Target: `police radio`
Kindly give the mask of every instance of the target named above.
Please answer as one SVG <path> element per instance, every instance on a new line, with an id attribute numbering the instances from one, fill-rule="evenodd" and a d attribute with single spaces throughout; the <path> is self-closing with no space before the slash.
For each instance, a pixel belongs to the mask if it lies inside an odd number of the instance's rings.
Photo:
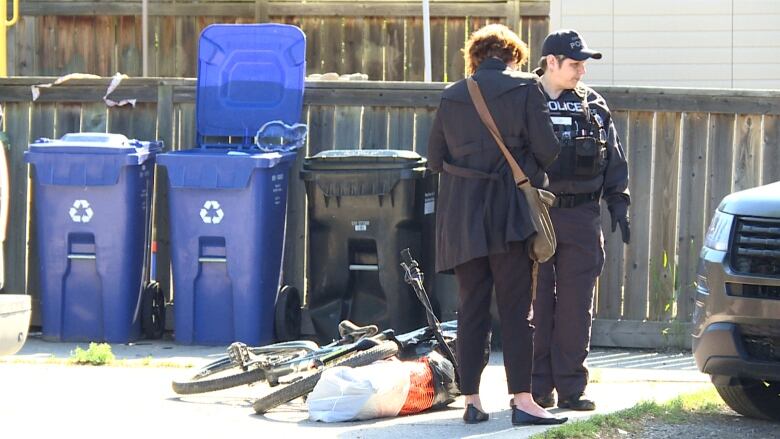
<path id="1" fill-rule="evenodd" d="M 556 136 L 560 142 L 561 150 L 558 160 L 562 177 L 571 177 L 579 179 L 589 179 L 600 175 L 606 166 L 606 136 L 603 121 L 599 115 L 591 113 L 585 96 L 581 102 L 562 102 L 550 101 L 549 106 L 551 111 L 557 110 L 558 114 L 565 114 L 566 116 L 553 116 L 553 123 Z"/>

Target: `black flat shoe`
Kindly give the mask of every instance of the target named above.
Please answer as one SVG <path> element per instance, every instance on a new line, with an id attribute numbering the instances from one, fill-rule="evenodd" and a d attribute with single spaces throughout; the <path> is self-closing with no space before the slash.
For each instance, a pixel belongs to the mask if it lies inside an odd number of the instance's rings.
<path id="1" fill-rule="evenodd" d="M 489 415 L 475 407 L 473 404 L 468 404 L 465 411 L 464 410 L 463 419 L 466 424 L 474 424 L 486 421 L 489 419 Z"/>
<path id="2" fill-rule="evenodd" d="M 516 407 L 512 401 L 510 404 L 512 411 L 512 416 L 511 421 L 514 426 L 533 425 L 556 425 L 565 423 L 568 419 L 567 417 L 559 417 L 545 418 L 532 415 Z"/>

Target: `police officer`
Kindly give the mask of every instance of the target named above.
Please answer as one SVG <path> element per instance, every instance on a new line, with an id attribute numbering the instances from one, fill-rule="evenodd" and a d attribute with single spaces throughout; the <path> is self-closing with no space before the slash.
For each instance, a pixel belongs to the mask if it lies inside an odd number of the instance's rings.
<path id="1" fill-rule="evenodd" d="M 589 374 L 585 362 L 589 349 L 595 281 L 603 268 L 604 256 L 599 203 L 602 198 L 606 201 L 611 217 L 612 232 L 619 225 L 624 243 L 628 243 L 630 238 L 627 210 L 630 202 L 628 187 L 628 172 L 626 158 L 605 100 L 591 88 L 580 82 L 586 71 L 585 64 L 589 58 L 600 59 L 602 54 L 588 48 L 584 40 L 575 30 L 554 31 L 544 39 L 538 73 L 546 97 L 555 133 L 561 144 L 561 152 L 548 171 L 550 182 L 548 189 L 557 195 L 556 203 L 550 212 L 558 243 L 556 256 L 540 266 L 533 321 L 535 326 L 532 391 L 537 404 L 548 409 L 555 404 L 554 390 L 558 397 L 558 407 L 576 410 L 595 410 L 595 403 L 584 394 Z"/>

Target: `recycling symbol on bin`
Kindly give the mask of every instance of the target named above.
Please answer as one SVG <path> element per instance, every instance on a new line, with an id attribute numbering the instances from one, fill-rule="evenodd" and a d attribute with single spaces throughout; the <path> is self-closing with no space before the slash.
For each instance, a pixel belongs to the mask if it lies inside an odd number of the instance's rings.
<path id="1" fill-rule="evenodd" d="M 80 223 L 88 223 L 92 218 L 94 213 L 88 201 L 83 199 L 81 200 L 75 200 L 72 206 L 69 211 L 69 214 L 73 222 Z"/>
<path id="2" fill-rule="evenodd" d="M 219 224 L 222 220 L 224 216 L 224 213 L 220 206 L 219 202 L 215 200 L 207 200 L 204 204 L 200 211 L 200 215 L 204 223 L 209 224 Z"/>

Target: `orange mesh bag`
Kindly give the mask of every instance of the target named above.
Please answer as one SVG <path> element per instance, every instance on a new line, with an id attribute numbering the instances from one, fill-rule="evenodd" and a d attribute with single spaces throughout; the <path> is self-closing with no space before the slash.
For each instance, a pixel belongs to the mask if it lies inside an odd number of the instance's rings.
<path id="1" fill-rule="evenodd" d="M 426 410 L 432 407 L 434 400 L 435 392 L 433 380 L 433 373 L 427 356 L 416 361 L 402 363 L 409 369 L 410 375 L 410 385 L 408 394 L 406 400 L 398 415 L 406 415 L 418 413 Z"/>

